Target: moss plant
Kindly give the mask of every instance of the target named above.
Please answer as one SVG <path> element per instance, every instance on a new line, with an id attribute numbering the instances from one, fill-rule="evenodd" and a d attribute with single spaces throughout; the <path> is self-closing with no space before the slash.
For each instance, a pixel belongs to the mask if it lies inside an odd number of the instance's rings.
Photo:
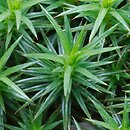
<path id="1" fill-rule="evenodd" d="M 0 130 L 70 130 L 74 128 L 80 130 L 86 129 L 87 130 L 129 130 L 130 126 L 129 117 L 130 85 L 129 81 L 130 77 L 129 71 L 130 62 L 129 58 L 130 42 L 130 3 L 126 0 L 63 0 L 59 1 L 53 0 L 1 0 L 0 3 Z"/>

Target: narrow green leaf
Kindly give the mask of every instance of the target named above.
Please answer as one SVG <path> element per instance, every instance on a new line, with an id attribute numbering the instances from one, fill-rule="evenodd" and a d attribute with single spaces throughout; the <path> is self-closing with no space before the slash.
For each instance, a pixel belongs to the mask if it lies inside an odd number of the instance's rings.
<path id="1" fill-rule="evenodd" d="M 68 130 L 66 129 L 70 128 L 70 121 L 71 109 L 71 105 L 70 101 L 65 101 L 67 100 L 63 99 L 62 104 L 62 110 L 63 120 L 63 124 L 64 130 Z"/>
<path id="2" fill-rule="evenodd" d="M 5 110 L 5 108 L 3 98 L 1 92 L 0 93 L 0 107 L 1 107 L 4 112 Z"/>
<path id="3" fill-rule="evenodd" d="M 26 16 L 22 15 L 21 18 L 21 19 L 27 26 L 36 38 L 37 38 L 37 34 L 34 27 L 32 23 Z"/>
<path id="4" fill-rule="evenodd" d="M 12 32 L 8 33 L 7 34 L 5 45 L 6 50 L 7 49 L 11 40 L 12 36 Z"/>
<path id="5" fill-rule="evenodd" d="M 70 26 L 69 20 L 67 16 L 65 14 L 64 16 L 64 22 L 65 26 L 66 36 L 69 42 L 70 46 L 71 50 L 73 46 L 73 38 Z"/>
<path id="6" fill-rule="evenodd" d="M 62 123 L 62 121 L 58 121 L 53 123 L 52 123 L 48 125 L 44 125 L 41 130 L 52 130 L 57 126 Z"/>
<path id="7" fill-rule="evenodd" d="M 46 87 L 45 91 L 44 89 L 39 91 L 39 92 L 34 95 L 31 99 L 33 101 L 37 100 L 39 98 L 44 96 L 54 90 L 56 87 L 61 85 L 62 83 L 63 82 L 55 81 L 53 82 L 47 86 Z M 28 101 L 20 107 L 16 112 L 16 113 L 24 108 L 30 104 L 30 101 Z"/>
<path id="8" fill-rule="evenodd" d="M 8 19 L 6 18 L 10 15 L 9 12 L 3 12 L 0 16 L 0 22 L 1 22 L 6 19 Z"/>
<path id="9" fill-rule="evenodd" d="M 55 1 L 54 3 L 49 5 L 46 9 L 48 11 L 50 11 L 58 8 L 63 5 L 63 2 L 61 1 Z"/>
<path id="10" fill-rule="evenodd" d="M 112 6 L 115 8 L 119 7 L 117 6 L 119 5 L 124 1 L 122 0 L 115 0 Z"/>
<path id="11" fill-rule="evenodd" d="M 79 89 L 82 95 L 86 98 L 93 102 L 93 101 L 99 104 L 100 105 L 102 105 L 100 101 L 93 96 L 95 95 L 93 95 L 89 92 L 88 91 L 86 88 L 82 87 L 79 88 Z"/>
<path id="12" fill-rule="evenodd" d="M 115 36 L 114 34 L 110 36 L 112 43 L 116 48 L 118 45 L 116 35 Z M 118 55 L 119 55 L 120 59 L 121 58 L 120 49 L 120 48 L 116 50 Z"/>
<path id="13" fill-rule="evenodd" d="M 8 33 L 11 33 L 11 30 L 13 34 L 13 31 L 12 30 L 14 26 L 14 22 L 10 20 L 6 21 L 8 22 Z"/>
<path id="14" fill-rule="evenodd" d="M 85 78 L 80 76 L 78 73 L 77 75 L 75 75 L 73 79 L 77 82 L 81 84 L 94 90 L 98 92 L 100 92 L 96 87 L 96 86 L 91 83 L 90 82 L 86 80 L 86 76 Z"/>
<path id="15" fill-rule="evenodd" d="M 7 128 L 9 130 L 23 130 L 21 128 L 9 125 L 5 124 L 1 124 L 0 122 L 0 126 L 1 126 L 4 126 L 2 127 L 3 129 L 1 129 L 1 127 L 0 128 L 0 130 L 3 130 L 5 129 L 3 128 Z"/>
<path id="16" fill-rule="evenodd" d="M 53 54 L 52 50 L 48 49 L 50 47 L 46 47 L 43 45 L 38 43 L 36 44 L 42 51 L 42 52 L 50 54 Z M 56 53 L 55 52 L 55 54 L 56 54 Z"/>
<path id="17" fill-rule="evenodd" d="M 96 76 L 91 73 L 91 72 L 86 69 L 81 67 L 77 67 L 75 71 L 76 71 L 85 76 L 95 81 L 104 85 L 108 85 L 105 83 Z"/>
<path id="18" fill-rule="evenodd" d="M 82 109 L 89 119 L 90 117 L 91 119 L 91 116 L 87 108 L 81 95 L 79 91 L 75 90 L 71 91 L 73 92 L 74 96 Z"/>
<path id="19" fill-rule="evenodd" d="M 67 96 L 69 96 L 71 91 L 72 82 L 71 79 L 72 81 L 71 76 L 72 70 L 73 68 L 71 66 L 67 65 L 65 69 L 64 76 L 64 95 L 67 99 Z"/>
<path id="20" fill-rule="evenodd" d="M 27 31 L 23 28 L 19 28 L 19 29 L 23 36 L 30 40 L 32 42 L 34 42 L 32 38 L 29 34 L 28 31 Z"/>
<path id="21" fill-rule="evenodd" d="M 88 50 L 86 49 L 85 51 L 81 51 L 81 53 L 79 50 L 78 54 L 79 52 L 78 56 L 79 55 L 77 59 L 82 59 L 86 57 L 95 55 L 107 52 L 119 49 L 120 48 L 122 47 L 107 47 L 105 48 L 98 49 L 92 50 Z"/>
<path id="22" fill-rule="evenodd" d="M 50 93 L 46 99 L 41 105 L 34 118 L 35 120 L 41 113 L 42 115 L 42 112 L 46 110 L 47 107 L 51 105 L 54 101 L 55 100 L 59 97 L 57 96 L 61 89 L 61 87 L 60 87 L 57 89 L 58 86 L 56 86 L 56 89 L 55 89 Z"/>
<path id="23" fill-rule="evenodd" d="M 110 14 L 118 20 L 130 33 L 130 29 L 128 25 L 121 15 L 115 10 L 111 11 Z"/>
<path id="24" fill-rule="evenodd" d="M 18 29 L 19 31 L 19 29 L 21 22 L 21 10 L 15 10 L 16 20 L 17 31 Z"/>
<path id="25" fill-rule="evenodd" d="M 43 6 L 41 6 L 42 10 L 45 14 L 48 19 L 55 29 L 60 39 L 61 43 L 63 46 L 64 50 L 66 54 L 70 54 L 71 49 L 70 46 L 70 45 L 67 38 L 66 38 L 65 34 L 60 27 L 54 18 L 47 12 Z"/>
<path id="26" fill-rule="evenodd" d="M 26 100 L 31 100 L 29 98 L 18 86 L 8 78 L 4 76 L 2 78 L 0 75 L 0 81 L 4 82 L 6 84 L 19 94 Z"/>
<path id="27" fill-rule="evenodd" d="M 103 107 L 94 101 L 92 100 L 93 103 L 102 117 L 105 122 L 109 124 L 109 125 L 115 129 L 118 129 L 118 125 L 116 121 L 105 111 Z"/>
<path id="28" fill-rule="evenodd" d="M 118 130 L 118 127 L 115 128 L 113 127 L 109 124 L 105 122 L 94 120 L 90 119 L 86 119 L 86 120 L 91 122 L 99 126 L 103 126 L 102 127 L 107 129 L 110 130 Z"/>
<path id="29" fill-rule="evenodd" d="M 127 110 L 128 108 L 128 104 L 126 94 L 125 96 L 124 109 L 123 113 L 122 124 L 121 130 L 127 130 L 127 129 L 129 125 L 129 114 Z"/>
<path id="30" fill-rule="evenodd" d="M 0 106 L 0 130 L 4 130 L 4 126 L 3 128 L 4 122 L 4 113 L 2 108 Z"/>
<path id="31" fill-rule="evenodd" d="M 94 38 L 91 42 L 82 48 L 81 50 L 86 50 L 86 48 L 89 49 L 93 49 L 91 48 L 97 47 L 97 46 L 102 40 L 108 36 L 116 29 L 119 24 L 117 24 L 113 26 L 109 29 L 103 33 L 99 36 Z"/>
<path id="32" fill-rule="evenodd" d="M 25 57 L 33 58 L 42 59 L 51 60 L 55 62 L 57 62 L 63 64 L 64 64 L 64 59 L 59 55 L 52 54 L 42 53 L 37 53 L 39 54 L 33 53 L 35 54 L 24 54 Z"/>
<path id="33" fill-rule="evenodd" d="M 84 62 L 84 64 L 88 65 L 85 67 L 90 68 L 94 68 L 102 66 L 107 65 L 114 63 L 114 61 L 98 61 L 94 62 L 89 62 L 91 63 L 87 62 L 88 63 Z"/>
<path id="34" fill-rule="evenodd" d="M 21 39 L 22 37 L 22 36 L 18 38 L 11 46 L 4 54 L 0 59 L 0 70 L 3 68 L 10 56 L 14 49 L 17 45 Z"/>
<path id="35" fill-rule="evenodd" d="M 94 26 L 90 35 L 89 42 L 91 42 L 91 41 L 95 35 L 99 28 L 103 20 L 107 13 L 108 9 L 104 8 L 101 8 L 97 18 L 95 22 Z"/>
<path id="36" fill-rule="evenodd" d="M 101 24 L 99 28 L 99 36 L 106 31 L 105 30 L 105 29 L 107 25 L 107 21 L 108 20 L 104 19 Z M 106 41 L 106 38 L 104 38 L 99 44 L 100 47 L 103 48 Z M 97 60 L 98 62 L 100 60 L 101 56 L 101 54 L 99 54 Z"/>
<path id="37" fill-rule="evenodd" d="M 72 54 L 77 52 L 82 46 L 83 45 L 83 41 L 85 34 L 85 27 L 83 25 L 83 29 L 82 27 L 81 31 L 77 37 L 76 41 L 72 50 Z"/>
<path id="38" fill-rule="evenodd" d="M 33 6 L 37 4 L 39 4 L 43 2 L 45 2 L 45 0 L 39 0 L 33 1 L 35 0 L 31 0 L 29 1 L 23 1 L 21 5 L 21 9 L 24 10 L 28 9 Z"/>
<path id="39" fill-rule="evenodd" d="M 29 62 L 31 63 L 27 63 L 15 66 L 7 69 L 0 73 L 0 76 L 7 76 L 21 70 L 32 65 L 36 63 L 37 62 Z"/>
<path id="40" fill-rule="evenodd" d="M 49 50 L 55 53 L 56 55 L 56 51 L 52 44 L 46 35 L 43 29 L 41 29 L 41 32 L 47 46 Z M 40 47 L 40 44 L 39 45 Z M 41 46 L 41 48 L 42 48 L 42 47 Z"/>
<path id="41" fill-rule="evenodd" d="M 95 4 L 88 4 L 84 5 L 76 6 L 70 9 L 59 14 L 57 17 L 64 15 L 76 13 L 79 13 L 83 11 L 88 12 L 86 11 L 97 10 L 99 9 L 99 5 L 94 3 Z"/>
<path id="42" fill-rule="evenodd" d="M 75 126 L 76 126 L 77 130 L 82 130 L 79 124 L 78 123 L 75 119 L 76 118 L 73 118 Z"/>

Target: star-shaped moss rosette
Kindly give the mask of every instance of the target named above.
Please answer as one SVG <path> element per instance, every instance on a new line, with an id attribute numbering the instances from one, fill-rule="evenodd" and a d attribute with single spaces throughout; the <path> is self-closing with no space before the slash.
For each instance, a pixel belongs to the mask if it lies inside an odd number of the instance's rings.
<path id="1" fill-rule="evenodd" d="M 85 2 L 81 5 L 77 6 L 70 6 L 68 10 L 61 13 L 58 16 L 66 15 L 71 14 L 77 13 L 79 14 L 75 16 L 78 17 L 82 17 L 86 18 L 87 21 L 93 23 L 93 28 L 91 32 L 91 34 L 89 38 L 89 42 L 94 38 L 95 34 L 99 33 L 99 34 L 104 32 L 106 28 L 107 28 L 118 22 L 119 23 L 123 26 L 121 27 L 120 25 L 120 30 L 122 30 L 122 36 L 125 33 L 129 35 L 130 31 L 129 22 L 130 24 L 129 15 L 129 11 L 124 7 L 118 8 L 118 7 L 122 2 L 124 0 L 80 0 Z"/>
<path id="2" fill-rule="evenodd" d="M 60 40 L 60 43 L 58 43 L 58 52 L 54 48 L 49 40 L 43 30 L 41 32 L 44 38 L 48 45 L 48 48 L 47 48 L 40 44 L 36 44 L 44 53 L 40 53 L 22 54 L 26 57 L 37 61 L 38 59 L 39 63 L 38 66 L 30 68 L 27 70 L 25 70 L 26 74 L 32 75 L 32 77 L 19 80 L 17 83 L 25 82 L 25 81 L 37 83 L 42 83 L 45 89 L 42 89 L 39 85 L 39 92 L 31 98 L 32 100 L 36 100 L 41 97 L 47 96 L 45 100 L 41 105 L 35 116 L 35 119 L 53 103 L 58 97 L 62 97 L 62 109 L 64 129 L 65 130 L 69 127 L 70 122 L 71 104 L 72 104 L 71 99 L 72 95 L 73 95 L 84 112 L 90 119 L 91 117 L 85 102 L 83 98 L 87 99 L 94 100 L 100 104 L 100 102 L 85 88 L 87 87 L 94 90 L 100 92 L 100 91 L 111 94 L 111 92 L 101 86 L 107 86 L 104 80 L 105 78 L 100 78 L 102 66 L 112 63 L 114 61 L 102 61 L 104 60 L 94 62 L 89 59 L 96 56 L 99 54 L 119 49 L 119 47 L 110 47 L 100 48 L 99 44 L 102 40 L 113 32 L 117 28 L 118 24 L 112 27 L 105 32 L 99 36 L 94 38 L 89 44 L 85 45 L 84 46 L 85 34 L 86 31 L 83 25 L 80 33 L 73 38 L 69 23 L 67 16 L 64 17 L 66 31 L 62 30 L 58 24 L 50 14 L 41 6 L 43 12 L 46 16 L 55 29 Z M 40 74 L 39 76 L 36 74 Z"/>
<path id="3" fill-rule="evenodd" d="M 0 3 L 0 27 L 1 33 L 0 31 L 0 36 L 3 36 L 7 35 L 5 46 L 5 48 L 8 48 L 8 46 L 13 36 L 14 36 L 13 33 L 18 33 L 23 34 L 30 39 L 31 39 L 28 32 L 26 31 L 27 29 L 28 28 L 33 34 L 37 39 L 37 34 L 33 24 L 30 18 L 30 16 L 28 16 L 28 12 L 31 7 L 44 1 L 45 0 L 28 0 L 30 1 L 22 0 L 1 0 Z M 36 16 L 37 18 L 37 13 L 34 14 L 36 15 L 32 14 L 34 19 Z"/>

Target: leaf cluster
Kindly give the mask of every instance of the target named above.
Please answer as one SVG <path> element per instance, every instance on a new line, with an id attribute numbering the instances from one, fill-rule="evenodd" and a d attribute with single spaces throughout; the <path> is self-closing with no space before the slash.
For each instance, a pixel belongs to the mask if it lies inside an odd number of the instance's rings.
<path id="1" fill-rule="evenodd" d="M 74 1 L 64 0 L 59 1 L 51 0 L 1 0 L 0 3 L 0 81 L 0 130 L 53 130 L 57 129 L 70 130 L 74 127 L 79 130 L 88 130 L 92 129 L 99 130 L 130 130 L 129 113 L 129 85 L 130 76 L 129 71 L 130 60 L 129 62 L 130 21 L 129 19 L 130 5 L 129 1 L 117 0 L 72 0 Z M 81 125 L 85 123 L 88 127 Z"/>

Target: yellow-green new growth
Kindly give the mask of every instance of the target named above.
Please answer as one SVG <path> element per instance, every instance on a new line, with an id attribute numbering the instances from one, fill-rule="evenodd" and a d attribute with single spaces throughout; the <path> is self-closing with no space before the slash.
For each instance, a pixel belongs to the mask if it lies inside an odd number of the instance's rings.
<path id="1" fill-rule="evenodd" d="M 7 4 L 10 11 L 16 10 L 20 8 L 22 0 L 7 0 Z"/>
<path id="2" fill-rule="evenodd" d="M 108 8 L 111 7 L 115 0 L 101 0 L 101 4 L 104 8 Z"/>

